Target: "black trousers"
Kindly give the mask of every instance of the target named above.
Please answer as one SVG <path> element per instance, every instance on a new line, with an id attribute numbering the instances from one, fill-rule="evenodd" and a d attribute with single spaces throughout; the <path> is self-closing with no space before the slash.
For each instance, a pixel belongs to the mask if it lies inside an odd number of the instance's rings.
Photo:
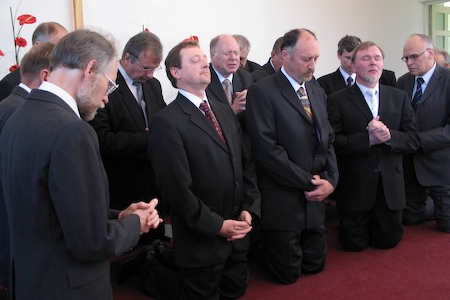
<path id="1" fill-rule="evenodd" d="M 366 248 L 369 244 L 376 248 L 385 249 L 394 247 L 399 243 L 403 236 L 402 217 L 402 210 L 393 210 L 389 209 L 386 203 L 381 177 L 379 178 L 376 200 L 373 208 L 368 211 L 351 211 L 343 210 L 338 208 L 338 212 L 340 223 L 339 239 L 344 249 L 351 252 L 361 251 Z"/>

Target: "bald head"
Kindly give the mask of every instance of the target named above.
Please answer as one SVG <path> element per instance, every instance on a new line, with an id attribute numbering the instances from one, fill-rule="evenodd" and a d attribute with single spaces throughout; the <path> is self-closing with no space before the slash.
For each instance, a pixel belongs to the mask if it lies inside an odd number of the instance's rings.
<path id="1" fill-rule="evenodd" d="M 210 43 L 210 48 L 211 64 L 222 76 L 227 77 L 234 73 L 238 70 L 239 66 L 240 56 L 240 49 L 238 43 L 234 37 L 226 34 L 222 34 L 212 39 Z"/>

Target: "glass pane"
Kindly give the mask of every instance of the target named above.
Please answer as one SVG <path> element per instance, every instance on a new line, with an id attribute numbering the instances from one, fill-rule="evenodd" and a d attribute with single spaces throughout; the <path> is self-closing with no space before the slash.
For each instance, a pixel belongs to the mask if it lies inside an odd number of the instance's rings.
<path id="1" fill-rule="evenodd" d="M 445 36 L 437 35 L 435 38 L 435 47 L 440 48 L 445 48 Z"/>
<path id="2" fill-rule="evenodd" d="M 435 19 L 436 25 L 436 30 L 445 30 L 445 22 L 444 24 L 445 18 L 445 14 L 443 13 L 436 13 Z"/>
<path id="3" fill-rule="evenodd" d="M 447 47 L 444 48 L 448 51 L 450 48 L 450 37 L 447 37 Z"/>

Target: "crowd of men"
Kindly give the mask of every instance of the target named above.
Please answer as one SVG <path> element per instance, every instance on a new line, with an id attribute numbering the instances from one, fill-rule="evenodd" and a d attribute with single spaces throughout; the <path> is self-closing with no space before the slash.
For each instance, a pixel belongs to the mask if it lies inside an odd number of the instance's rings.
<path id="1" fill-rule="evenodd" d="M 293 283 L 303 274 L 314 274 L 324 270 L 327 251 L 325 216 L 326 199 L 334 198 L 340 219 L 339 240 L 345 251 L 361 251 L 370 246 L 381 249 L 394 248 L 403 238 L 403 225 L 415 225 L 434 218 L 439 230 L 450 233 L 450 88 L 450 71 L 444 51 L 436 51 L 429 36 L 414 33 L 405 41 L 402 59 L 410 71 L 396 80 L 394 72 L 384 69 L 384 52 L 376 43 L 348 35 L 339 40 L 337 54 L 340 64 L 336 71 L 315 80 L 314 73 L 320 51 L 319 41 L 313 32 L 304 28 L 291 30 L 276 40 L 267 63 L 261 66 L 247 59 L 251 44 L 241 35 L 220 34 L 211 40 L 209 58 L 201 49 L 197 41 L 187 39 L 170 50 L 164 62 L 168 80 L 180 92 L 168 106 L 164 100 L 160 82 L 153 76 L 163 61 L 162 43 L 154 33 L 143 31 L 130 38 L 118 60 L 114 44 L 108 37 L 91 30 L 77 30 L 70 33 L 59 24 L 51 22 L 39 25 L 35 34 L 41 38 L 23 58 L 19 73 L 8 75 L 0 83 L 3 99 L 0 104 L 0 284 L 6 287 L 11 299 L 50 298 L 79 299 L 112 299 L 109 260 L 140 245 L 120 266 L 119 283 L 125 283 L 132 276 L 140 276 L 143 290 L 157 299 L 236 299 L 243 295 L 249 281 L 247 256 L 251 248 L 255 255 L 279 283 Z M 166 244 L 163 219 L 170 216 L 173 234 L 173 245 Z"/>

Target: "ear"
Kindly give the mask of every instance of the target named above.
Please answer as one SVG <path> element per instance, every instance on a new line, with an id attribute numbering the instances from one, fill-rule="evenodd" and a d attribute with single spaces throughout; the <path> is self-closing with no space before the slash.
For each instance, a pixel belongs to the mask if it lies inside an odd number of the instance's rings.
<path id="1" fill-rule="evenodd" d="M 89 79 L 87 80 L 92 80 L 93 76 L 94 76 L 95 72 L 94 73 L 96 66 L 96 60 L 92 60 L 88 62 L 84 70 L 83 71 L 84 78 Z"/>
<path id="2" fill-rule="evenodd" d="M 339 60 L 341 56 L 341 54 L 340 56 L 339 51 L 337 51 L 337 56 Z"/>
<path id="3" fill-rule="evenodd" d="M 46 81 L 47 81 L 48 76 L 50 75 L 50 71 L 47 69 L 42 69 L 39 73 L 39 77 L 41 82 Z"/>
<path id="4" fill-rule="evenodd" d="M 179 79 L 180 79 L 179 71 L 180 69 L 176 67 L 171 67 L 170 70 L 171 75 L 178 80 Z"/>
<path id="5" fill-rule="evenodd" d="M 356 67 L 354 66 L 356 66 L 354 62 L 352 62 L 351 65 L 352 72 L 355 73 L 356 71 Z"/>
<path id="6" fill-rule="evenodd" d="M 281 52 L 281 56 L 283 60 L 284 61 L 288 61 L 290 57 L 290 56 L 289 52 L 285 49 L 284 48 Z"/>

